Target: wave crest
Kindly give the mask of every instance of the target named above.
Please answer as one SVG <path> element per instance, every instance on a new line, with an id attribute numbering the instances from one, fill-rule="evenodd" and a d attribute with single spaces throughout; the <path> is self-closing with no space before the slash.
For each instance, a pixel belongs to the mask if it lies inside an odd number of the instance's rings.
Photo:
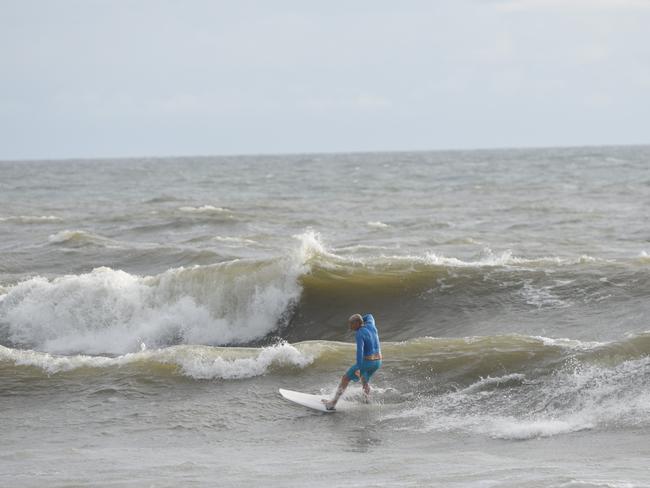
<path id="1" fill-rule="evenodd" d="M 92 245 L 108 247 L 112 245 L 117 245 L 117 243 L 111 239 L 82 230 L 64 230 L 49 236 L 48 241 L 52 244 L 64 244 L 72 246 L 79 246 L 77 247 Z"/>

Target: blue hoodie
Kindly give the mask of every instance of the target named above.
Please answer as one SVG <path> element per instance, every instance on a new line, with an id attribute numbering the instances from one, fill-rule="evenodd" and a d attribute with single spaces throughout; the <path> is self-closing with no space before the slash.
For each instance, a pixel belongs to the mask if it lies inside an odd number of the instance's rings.
<path id="1" fill-rule="evenodd" d="M 357 347 L 356 358 L 356 368 L 359 369 L 364 361 L 364 356 L 381 353 L 379 337 L 374 318 L 371 314 L 366 314 L 362 316 L 364 325 L 357 330 L 355 334 Z"/>

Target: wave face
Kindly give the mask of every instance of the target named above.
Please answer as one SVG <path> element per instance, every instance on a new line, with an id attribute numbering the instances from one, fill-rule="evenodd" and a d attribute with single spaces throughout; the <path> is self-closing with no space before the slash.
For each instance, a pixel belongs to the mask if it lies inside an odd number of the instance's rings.
<path id="1" fill-rule="evenodd" d="M 569 335 L 578 338 L 613 340 L 620 335 L 621 330 L 610 326 L 620 321 L 620 310 L 606 304 L 623 304 L 637 312 L 627 316 L 625 326 L 627 331 L 640 332 L 647 327 L 640 310 L 650 310 L 644 296 L 650 292 L 650 277 L 639 258 L 615 261 L 603 260 L 584 255 L 573 258 L 557 257 L 520 258 L 508 252 L 496 254 L 486 249 L 481 255 L 471 260 L 428 254 L 421 256 L 383 256 L 359 259 L 345 258 L 335 254 L 317 254 L 310 262 L 310 272 L 302 277 L 303 293 L 289 324 L 282 332 L 282 336 L 292 342 L 313 339 L 342 340 L 345 336 L 345 313 L 371 311 L 377 316 L 382 337 L 392 340 L 405 340 L 420 336 L 466 336 L 510 333 L 529 334 L 537 332 L 558 337 Z"/>

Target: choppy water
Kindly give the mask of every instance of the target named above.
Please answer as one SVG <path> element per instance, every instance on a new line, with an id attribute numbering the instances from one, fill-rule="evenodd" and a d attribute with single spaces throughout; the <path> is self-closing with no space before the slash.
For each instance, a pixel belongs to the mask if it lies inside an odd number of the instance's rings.
<path id="1" fill-rule="evenodd" d="M 650 328 L 648 324 L 650 285 L 650 146 L 565 149 L 38 162 L 0 162 L 0 409 L 3 413 L 0 486 L 305 486 L 359 485 L 366 486 L 649 486 L 647 435 L 650 429 Z M 374 312 L 384 345 L 385 365 L 376 377 L 373 405 L 358 403 L 359 391 L 352 386 L 339 415 L 323 416 L 286 403 L 276 394 L 279 387 L 329 394 L 355 353 L 344 321 L 353 312 Z"/>

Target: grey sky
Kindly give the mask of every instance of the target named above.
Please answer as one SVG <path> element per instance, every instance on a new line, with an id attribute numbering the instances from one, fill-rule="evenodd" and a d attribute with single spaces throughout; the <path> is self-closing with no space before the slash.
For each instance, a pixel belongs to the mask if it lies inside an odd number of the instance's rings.
<path id="1" fill-rule="evenodd" d="M 324 1 L 198 1 L 0 0 L 0 159 L 381 150 L 650 143 L 650 0 L 574 0 Z"/>

